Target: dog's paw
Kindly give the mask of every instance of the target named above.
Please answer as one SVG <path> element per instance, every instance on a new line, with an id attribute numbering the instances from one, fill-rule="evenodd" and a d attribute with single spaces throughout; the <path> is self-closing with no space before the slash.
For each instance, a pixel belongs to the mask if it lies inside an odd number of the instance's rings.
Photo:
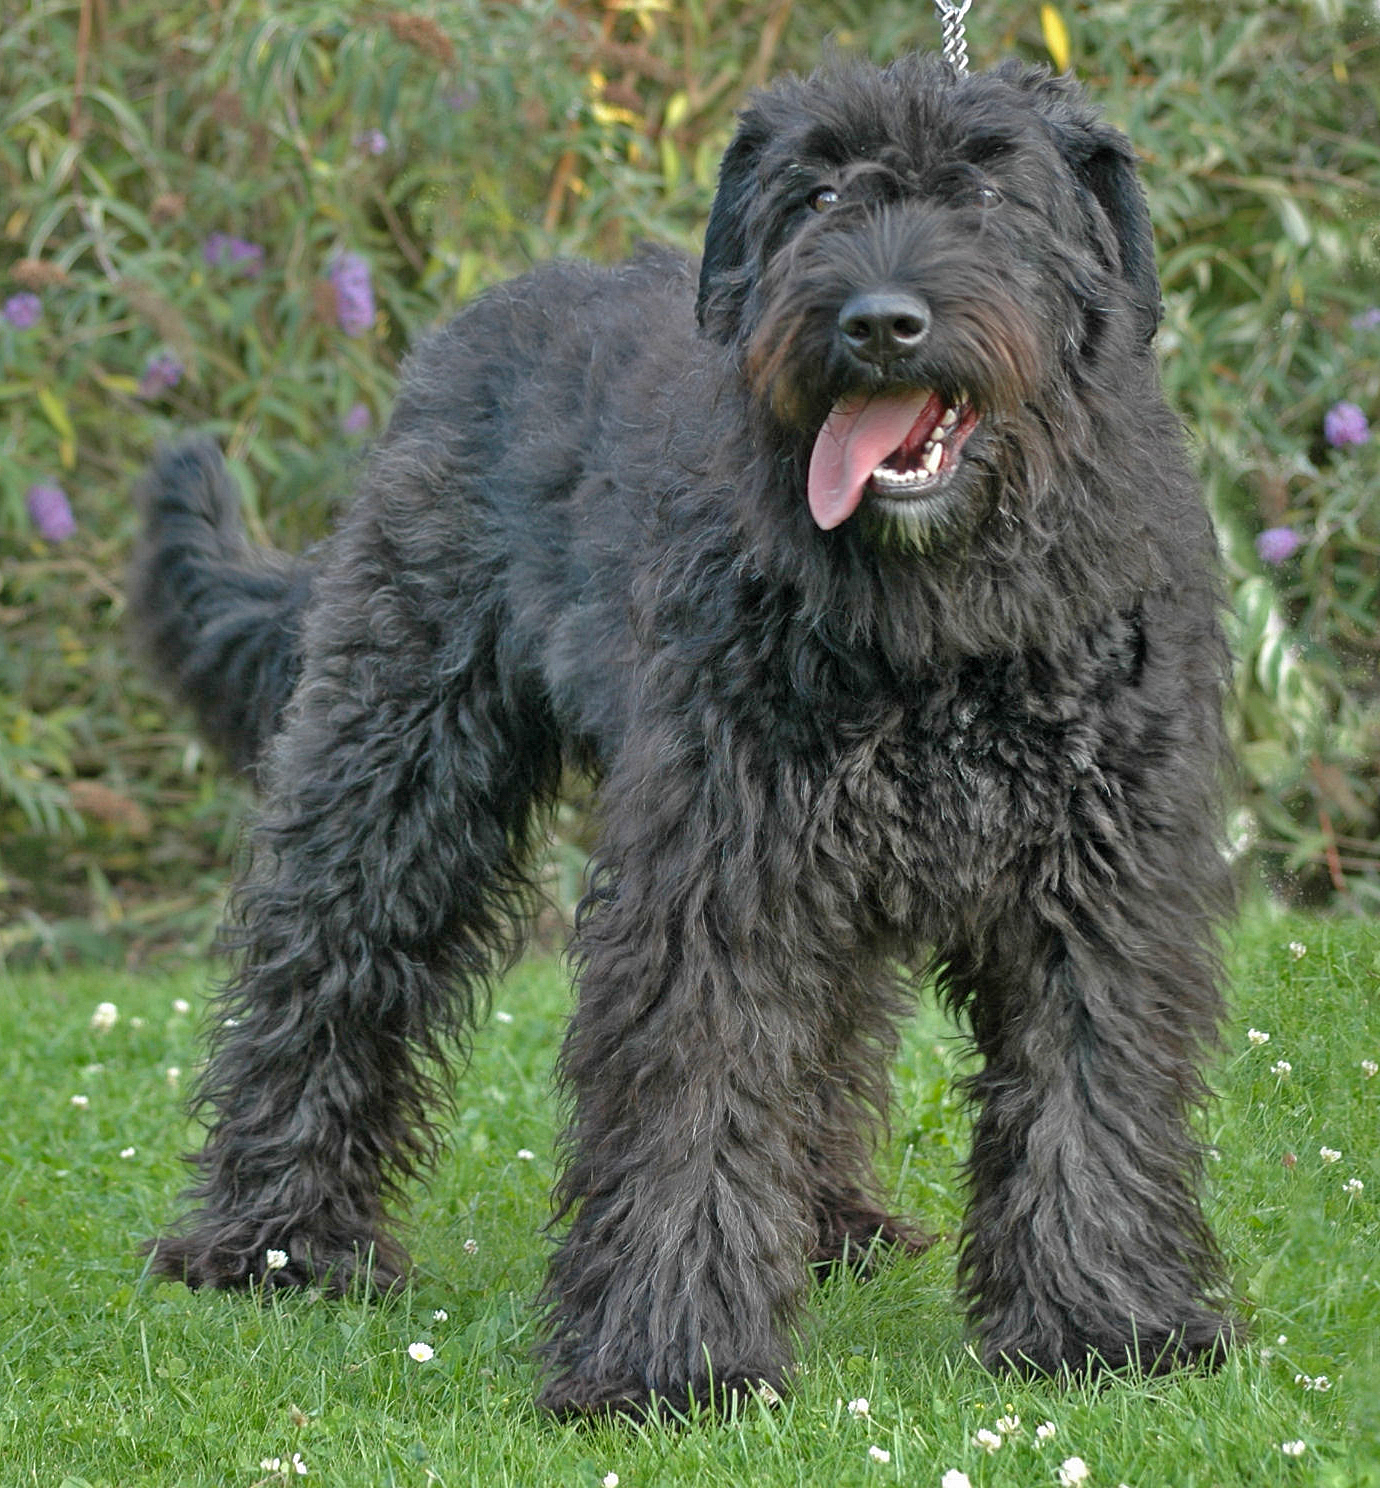
<path id="1" fill-rule="evenodd" d="M 381 1297 L 402 1284 L 406 1261 L 395 1246 L 374 1239 L 345 1246 L 338 1241 L 313 1243 L 298 1234 L 278 1245 L 257 1243 L 255 1239 L 239 1239 L 219 1229 L 212 1235 L 200 1229 L 153 1239 L 144 1245 L 150 1274 L 185 1283 L 190 1289 L 263 1290 L 318 1288 L 325 1295 L 340 1296 L 352 1292 Z"/>
<path id="2" fill-rule="evenodd" d="M 1050 1339 L 1031 1339 L 1022 1344 L 988 1345 L 983 1351 L 983 1362 L 995 1372 L 1031 1377 L 1040 1375 L 1091 1378 L 1128 1372 L 1146 1377 L 1162 1375 L 1181 1369 L 1217 1369 L 1238 1337 L 1238 1325 L 1228 1317 L 1212 1313 L 1204 1313 L 1171 1330 L 1133 1330 L 1131 1335 L 1086 1339 L 1066 1334 Z"/>
<path id="3" fill-rule="evenodd" d="M 1220 1367 L 1239 1337 L 1240 1327 L 1232 1318 L 1209 1312 L 1169 1333 L 1147 1339 L 1139 1338 L 1123 1347 L 1128 1366 L 1148 1376 L 1168 1373 L 1180 1369 L 1198 1369 L 1213 1371 Z"/>
<path id="4" fill-rule="evenodd" d="M 702 1414 L 725 1420 L 735 1419 L 754 1399 L 770 1406 L 779 1403 L 784 1385 L 779 1375 L 774 1383 L 764 1377 L 751 1378 L 745 1375 L 712 1381 L 706 1379 L 670 1385 L 660 1390 L 649 1387 L 644 1381 L 630 1378 L 590 1380 L 572 1373 L 548 1382 L 538 1397 L 538 1405 L 560 1419 L 577 1420 L 621 1419 L 634 1421 L 655 1420 L 686 1422 Z"/>
<path id="5" fill-rule="evenodd" d="M 878 1263 L 890 1253 L 919 1256 L 934 1243 L 934 1236 L 908 1221 L 866 1206 L 851 1206 L 818 1216 L 817 1239 L 807 1259 L 817 1273 L 843 1266 L 864 1279 L 873 1273 Z"/>

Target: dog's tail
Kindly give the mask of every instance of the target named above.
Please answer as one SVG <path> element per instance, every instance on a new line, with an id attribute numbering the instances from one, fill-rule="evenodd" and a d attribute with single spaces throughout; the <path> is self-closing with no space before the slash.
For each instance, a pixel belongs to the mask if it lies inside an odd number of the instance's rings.
<path id="1" fill-rule="evenodd" d="M 249 543 L 240 514 L 238 493 L 214 441 L 200 435 L 161 450 L 135 491 L 144 522 L 128 580 L 128 607 L 132 625 L 157 681 L 177 700 L 190 706 L 199 732 L 237 769 L 253 772 L 278 726 L 301 667 L 301 623 L 311 592 L 313 564 Z"/>

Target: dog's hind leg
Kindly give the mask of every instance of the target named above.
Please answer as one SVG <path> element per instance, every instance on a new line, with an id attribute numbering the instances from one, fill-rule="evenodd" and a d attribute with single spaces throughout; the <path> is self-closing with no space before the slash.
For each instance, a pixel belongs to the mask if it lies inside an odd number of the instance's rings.
<path id="1" fill-rule="evenodd" d="M 249 876 L 238 894 L 239 971 L 220 998 L 211 1054 L 197 1094 L 210 1125 L 191 1196 L 198 1205 L 172 1232 L 151 1244 L 154 1270 L 198 1286 L 323 1284 L 339 1292 L 360 1275 L 387 1287 L 406 1263 L 401 1247 L 386 1231 L 382 1200 L 433 1154 L 436 1110 L 448 1103 L 435 1071 L 469 1029 L 488 977 L 513 950 L 523 904 L 525 846 L 534 803 L 554 788 L 559 761 L 555 735 L 542 705 L 497 671 L 497 632 L 504 622 L 486 572 L 458 550 L 470 539 L 427 511 L 406 482 L 394 481 L 384 499 L 356 512 L 323 572 L 306 633 L 304 672 L 266 770 L 266 794 Z"/>
<path id="2" fill-rule="evenodd" d="M 807 1108 L 812 1131 L 807 1148 L 816 1236 L 809 1259 L 816 1267 L 843 1265 L 865 1276 L 880 1251 L 894 1250 L 917 1255 L 930 1245 L 934 1238 L 910 1221 L 890 1214 L 882 1207 L 873 1170 L 873 1147 L 886 1118 L 898 1024 L 911 1010 L 910 999 L 880 980 L 871 999 L 850 1007 L 859 1015 L 830 1034 L 831 1062 L 812 1080 Z"/>

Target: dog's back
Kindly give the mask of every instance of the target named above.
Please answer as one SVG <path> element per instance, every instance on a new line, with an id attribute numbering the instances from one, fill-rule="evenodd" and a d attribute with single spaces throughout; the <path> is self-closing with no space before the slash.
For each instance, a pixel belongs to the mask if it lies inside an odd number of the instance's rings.
<path id="1" fill-rule="evenodd" d="M 455 441 L 454 464 L 476 474 L 462 494 L 447 485 L 442 497 L 465 499 L 493 525 L 514 570 L 549 568 L 553 504 L 566 504 L 569 547 L 622 553 L 628 539 L 627 511 L 581 511 L 600 502 L 600 492 L 579 494 L 577 453 L 594 454 L 606 443 L 589 428 L 608 416 L 599 394 L 628 372 L 642 343 L 661 359 L 684 366 L 694 345 L 692 268 L 682 255 L 649 246 L 623 264 L 608 268 L 574 262 L 552 262 L 480 296 L 411 352 L 396 410 L 375 454 L 383 465 L 415 439 Z M 191 436 L 161 450 L 134 492 L 144 522 L 127 584 L 129 617 L 153 676 L 175 700 L 191 709 L 198 732 L 237 770 L 254 773 L 281 721 L 301 670 L 303 630 L 320 555 L 292 556 L 249 542 L 242 519 L 238 492 L 217 445 L 208 436 Z M 551 601 L 579 608 L 576 558 Z M 542 670 L 578 678 L 583 667 L 579 654 L 548 659 Z M 547 432 L 517 442 L 510 437 L 515 426 Z M 532 506 L 547 508 L 538 533 L 531 525 Z M 599 472 L 590 469 L 584 484 L 599 488 Z M 658 337 L 645 337 L 650 307 Z M 566 373 L 584 363 L 588 380 Z M 598 555 L 590 552 L 585 567 L 599 567 Z"/>

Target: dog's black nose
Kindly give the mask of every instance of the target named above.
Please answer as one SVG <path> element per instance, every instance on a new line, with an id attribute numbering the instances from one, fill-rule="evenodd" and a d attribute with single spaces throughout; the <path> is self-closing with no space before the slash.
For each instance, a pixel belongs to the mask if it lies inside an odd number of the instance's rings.
<path id="1" fill-rule="evenodd" d="M 919 297 L 899 291 L 879 291 L 856 294 L 840 310 L 838 325 L 847 347 L 854 355 L 864 360 L 880 364 L 902 357 L 914 351 L 927 335 L 931 320 L 930 308 Z"/>

